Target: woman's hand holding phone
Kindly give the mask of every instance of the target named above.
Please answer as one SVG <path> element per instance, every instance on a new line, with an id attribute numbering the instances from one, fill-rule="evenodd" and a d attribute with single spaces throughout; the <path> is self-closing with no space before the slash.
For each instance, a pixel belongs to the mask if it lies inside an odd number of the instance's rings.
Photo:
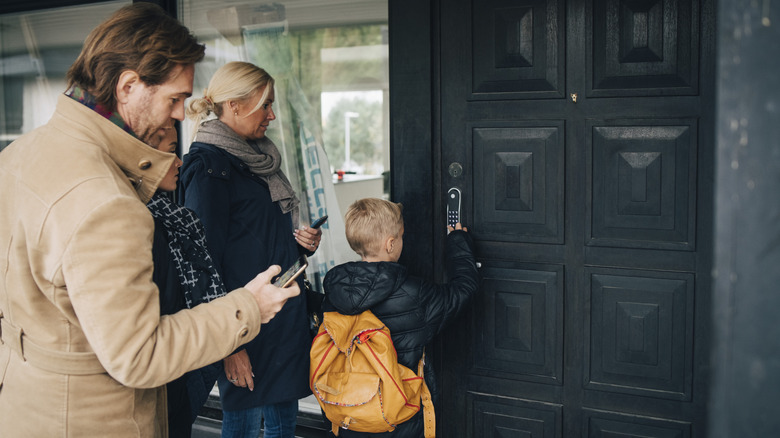
<path id="1" fill-rule="evenodd" d="M 320 227 L 327 219 L 327 215 L 314 221 L 310 227 L 304 227 L 294 230 L 294 237 L 300 246 L 301 246 L 311 253 L 315 252 L 318 247 L 321 240 L 322 234 Z"/>

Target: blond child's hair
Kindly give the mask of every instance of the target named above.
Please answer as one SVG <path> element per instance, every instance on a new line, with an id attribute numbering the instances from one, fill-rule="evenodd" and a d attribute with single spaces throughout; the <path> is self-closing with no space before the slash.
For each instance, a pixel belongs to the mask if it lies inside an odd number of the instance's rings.
<path id="1" fill-rule="evenodd" d="M 345 224 L 347 241 L 352 249 L 363 258 L 376 256 L 380 253 L 383 242 L 388 237 L 398 237 L 403 227 L 402 204 L 392 202 L 377 198 L 365 198 L 356 201 L 349 206 L 345 215 Z"/>

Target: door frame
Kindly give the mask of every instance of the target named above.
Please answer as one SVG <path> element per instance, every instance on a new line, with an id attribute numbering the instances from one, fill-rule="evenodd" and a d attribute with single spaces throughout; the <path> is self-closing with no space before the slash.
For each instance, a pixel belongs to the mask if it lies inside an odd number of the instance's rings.
<path id="1" fill-rule="evenodd" d="M 4 0 L 0 6 L 0 14 L 6 14 L 22 12 L 31 12 L 37 10 L 55 8 L 62 8 L 72 6 L 78 6 L 99 3 L 104 3 L 110 0 Z M 144 1 L 156 4 L 163 8 L 167 12 L 176 18 L 177 14 L 177 0 L 133 0 L 134 3 Z"/>
<path id="2" fill-rule="evenodd" d="M 410 275 L 431 278 L 434 266 L 440 266 L 441 252 L 433 250 L 443 248 L 445 227 L 433 227 L 434 222 L 444 224 L 443 206 L 436 205 L 436 194 L 441 190 L 440 141 L 438 134 L 438 108 L 433 103 L 439 81 L 435 79 L 438 68 L 438 54 L 433 49 L 438 43 L 439 28 L 434 19 L 437 14 L 435 2 L 414 0 L 394 0 L 389 2 L 388 23 L 389 27 L 390 124 L 391 184 L 391 200 L 405 204 L 404 215 L 406 250 L 402 254 L 400 262 L 408 267 Z M 443 273 L 434 274 L 434 280 L 442 280 Z"/>

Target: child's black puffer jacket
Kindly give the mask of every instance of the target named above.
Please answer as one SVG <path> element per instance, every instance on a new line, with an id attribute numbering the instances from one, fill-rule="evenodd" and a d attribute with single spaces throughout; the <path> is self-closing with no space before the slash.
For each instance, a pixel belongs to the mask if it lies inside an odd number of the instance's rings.
<path id="1" fill-rule="evenodd" d="M 398 355 L 398 362 L 415 371 L 425 346 L 457 316 L 477 291 L 479 279 L 473 253 L 471 236 L 466 232 L 457 230 L 450 233 L 447 238 L 447 283 L 439 285 L 428 281 L 408 276 L 406 268 L 398 263 L 386 262 L 351 262 L 334 267 L 327 274 L 324 280 L 325 297 L 323 311 L 337 311 L 343 314 L 354 315 L 370 309 L 389 329 Z M 366 437 L 423 438 L 423 416 L 421 411 L 410 420 L 399 425 L 394 432 L 372 434 L 342 430 L 339 435 L 345 438 Z M 436 401 L 434 376 L 430 361 L 426 361 L 425 379 Z"/>

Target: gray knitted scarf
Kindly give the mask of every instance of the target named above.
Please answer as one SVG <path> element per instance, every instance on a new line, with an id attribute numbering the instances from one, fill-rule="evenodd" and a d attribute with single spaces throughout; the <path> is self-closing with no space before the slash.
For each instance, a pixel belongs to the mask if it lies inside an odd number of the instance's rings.
<path id="1" fill-rule="evenodd" d="M 261 178 L 268 186 L 272 200 L 278 205 L 283 213 L 292 213 L 293 229 L 297 228 L 299 224 L 299 201 L 291 184 L 280 168 L 282 159 L 281 154 L 274 142 L 265 136 L 258 141 L 248 141 L 242 138 L 220 120 L 208 120 L 200 125 L 196 135 L 196 141 L 211 144 L 227 152 L 243 161 L 249 168 L 251 172 Z"/>

